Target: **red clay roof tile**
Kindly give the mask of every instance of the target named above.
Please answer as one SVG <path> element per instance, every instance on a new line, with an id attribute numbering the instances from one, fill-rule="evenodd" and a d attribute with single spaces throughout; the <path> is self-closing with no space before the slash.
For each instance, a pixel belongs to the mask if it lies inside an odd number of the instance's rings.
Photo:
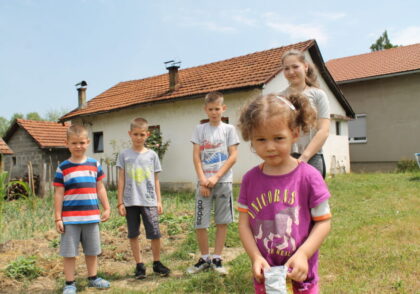
<path id="1" fill-rule="evenodd" d="M 404 72 L 416 70 L 420 69 L 420 43 L 411 45 L 403 46 L 385 50 L 330 60 L 326 64 L 328 69 L 332 75 L 336 82 L 353 80 L 385 75 Z"/>
<path id="2" fill-rule="evenodd" d="M 17 119 L 16 123 L 28 132 L 40 146 L 42 148 L 66 148 L 66 138 L 67 130 L 70 125 L 68 124 L 63 125 L 59 123 L 47 121 L 35 121 L 31 120 Z"/>
<path id="3" fill-rule="evenodd" d="M 7 144 L 6 144 L 2 138 L 0 138 L 0 154 L 8 155 L 13 154 L 13 152 Z"/>
<path id="4" fill-rule="evenodd" d="M 164 100 L 186 97 L 203 94 L 217 90 L 221 91 L 262 85 L 267 82 L 277 74 L 280 70 L 281 57 L 287 50 L 296 49 L 303 51 L 312 46 L 316 42 L 313 40 L 307 41 L 269 50 L 254 53 L 221 61 L 190 68 L 182 69 L 178 71 L 179 75 L 180 87 L 173 91 L 169 91 L 169 79 L 167 73 L 160 75 L 137 80 L 122 82 L 107 90 L 89 101 L 85 109 L 77 109 L 63 116 L 60 120 L 67 120 L 77 116 L 110 111 L 139 104 Z"/>

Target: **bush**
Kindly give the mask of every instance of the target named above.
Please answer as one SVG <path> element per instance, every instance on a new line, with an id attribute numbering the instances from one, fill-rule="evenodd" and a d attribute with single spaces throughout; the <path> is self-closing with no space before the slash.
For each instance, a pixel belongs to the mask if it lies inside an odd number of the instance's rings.
<path id="1" fill-rule="evenodd" d="M 419 171 L 419 167 L 416 161 L 414 160 L 407 159 L 403 159 L 397 162 L 397 172 L 414 172 Z"/>
<path id="2" fill-rule="evenodd" d="M 169 146 L 170 142 L 170 141 L 163 142 L 162 134 L 159 129 L 155 128 L 150 131 L 150 135 L 147 139 L 145 146 L 155 151 L 158 155 L 161 161 L 163 157 Z"/>
<path id="3" fill-rule="evenodd" d="M 36 278 L 41 275 L 42 270 L 38 267 L 36 265 L 36 259 L 34 256 L 24 257 L 20 256 L 22 257 L 18 257 L 15 261 L 8 265 L 5 271 L 6 275 L 14 279 L 21 279 L 26 278 L 31 280 Z"/>

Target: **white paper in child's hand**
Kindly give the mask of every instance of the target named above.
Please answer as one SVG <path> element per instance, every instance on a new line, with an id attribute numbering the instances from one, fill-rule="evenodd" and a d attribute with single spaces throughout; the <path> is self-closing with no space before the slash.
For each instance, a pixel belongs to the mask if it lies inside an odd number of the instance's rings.
<path id="1" fill-rule="evenodd" d="M 283 266 L 274 266 L 270 268 L 265 270 L 264 271 L 265 285 L 266 293 L 269 294 L 287 294 L 286 278 L 287 272 L 287 267 Z"/>

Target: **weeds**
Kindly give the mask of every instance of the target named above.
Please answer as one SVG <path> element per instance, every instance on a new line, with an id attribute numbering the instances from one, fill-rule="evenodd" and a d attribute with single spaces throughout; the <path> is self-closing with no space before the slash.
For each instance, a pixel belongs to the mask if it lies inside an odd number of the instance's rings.
<path id="1" fill-rule="evenodd" d="M 27 279 L 31 280 L 36 278 L 41 275 L 42 271 L 36 264 L 36 257 L 32 256 L 28 256 L 30 257 L 18 257 L 17 259 L 7 266 L 5 272 L 7 276 L 17 280 L 26 278 Z"/>

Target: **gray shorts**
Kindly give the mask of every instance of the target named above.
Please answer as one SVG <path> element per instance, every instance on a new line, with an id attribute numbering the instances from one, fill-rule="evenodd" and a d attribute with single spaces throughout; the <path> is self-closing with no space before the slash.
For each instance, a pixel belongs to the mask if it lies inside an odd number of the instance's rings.
<path id="1" fill-rule="evenodd" d="M 197 186 L 196 194 L 195 215 L 195 229 L 209 228 L 210 224 L 211 211 L 213 207 L 213 203 L 214 201 L 214 206 L 215 224 L 228 224 L 233 222 L 233 214 L 232 183 L 217 183 L 213 188 L 209 197 L 204 197 L 200 194 L 199 190 L 199 186 Z"/>
<path id="2" fill-rule="evenodd" d="M 133 206 L 129 206 L 131 207 L 126 207 L 126 216 L 128 231 L 128 238 L 134 238 L 140 235 L 140 230 L 141 218 L 143 222 L 146 233 L 146 239 L 159 239 L 161 236 L 159 228 L 159 219 L 158 214 L 157 207 Z"/>
<path id="3" fill-rule="evenodd" d="M 79 243 L 83 244 L 82 245 L 84 254 L 88 256 L 98 256 L 101 252 L 101 248 L 99 227 L 99 223 L 90 223 L 86 224 L 77 224 L 65 225 L 64 228 L 65 232 L 61 235 L 60 250 L 60 255 L 64 257 L 74 257 L 79 255 Z"/>

